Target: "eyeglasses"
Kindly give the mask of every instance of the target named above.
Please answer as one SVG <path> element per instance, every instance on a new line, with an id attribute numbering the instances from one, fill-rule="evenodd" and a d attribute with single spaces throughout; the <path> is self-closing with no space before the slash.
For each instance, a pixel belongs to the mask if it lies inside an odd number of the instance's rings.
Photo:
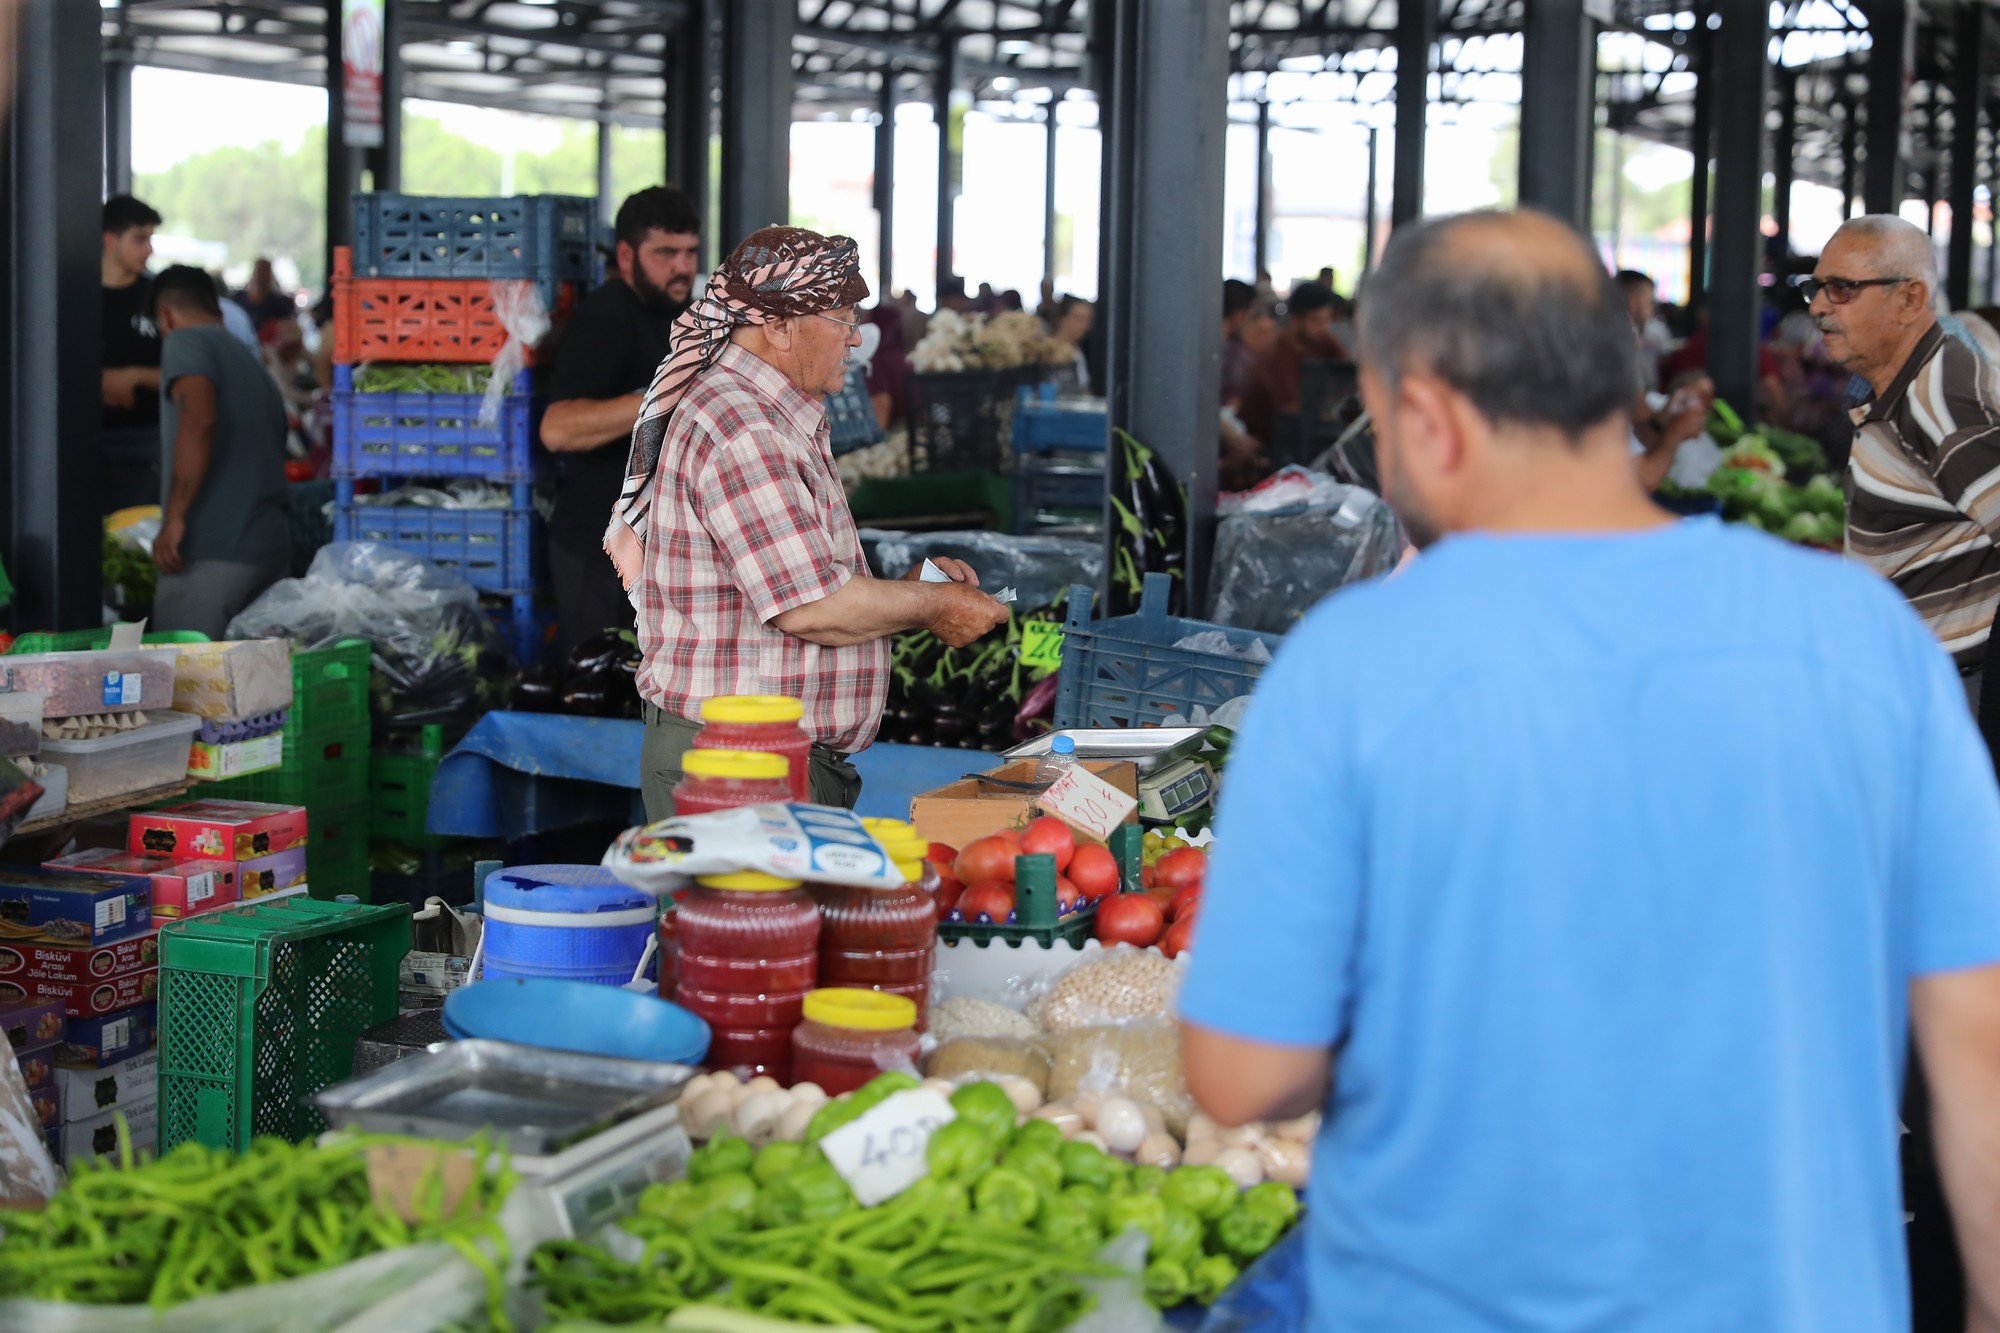
<path id="1" fill-rule="evenodd" d="M 1905 277 L 1886 277 L 1857 280 L 1834 277 L 1822 279 L 1808 277 L 1798 281 L 1798 289 L 1810 305 L 1823 291 L 1831 305 L 1848 305 L 1864 288 L 1896 285 L 1912 280 Z"/>
<path id="2" fill-rule="evenodd" d="M 845 320 L 820 312 L 808 312 L 814 317 L 824 319 L 849 330 L 855 329 L 862 321 L 858 311 L 852 320 Z"/>

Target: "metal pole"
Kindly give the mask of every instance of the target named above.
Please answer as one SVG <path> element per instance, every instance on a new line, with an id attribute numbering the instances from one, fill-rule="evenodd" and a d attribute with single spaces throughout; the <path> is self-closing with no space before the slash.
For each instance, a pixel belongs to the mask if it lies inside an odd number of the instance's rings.
<path id="1" fill-rule="evenodd" d="M 1716 119 L 1732 128 L 1717 144 L 1713 257 L 1715 278 L 1710 287 L 1709 370 L 1719 397 L 1749 420 L 1756 411 L 1757 360 L 1762 232 L 1763 129 L 1770 70 L 1767 55 L 1769 30 L 1768 7 L 1763 0 L 1724 0 L 1721 37 L 1716 43 Z"/>
<path id="2" fill-rule="evenodd" d="M 1859 107 L 1854 101 L 1848 100 L 1842 104 L 1842 219 L 1852 218 L 1859 191 L 1859 164 L 1858 157 L 1859 129 Z"/>
<path id="3" fill-rule="evenodd" d="M 16 592 L 11 622 L 17 629 L 77 629 L 100 624 L 102 602 L 101 515 L 98 499 L 101 400 L 100 259 L 101 156 L 63 148 L 101 139 L 104 101 L 98 6 L 44 1 L 15 7 L 14 89 L 10 116 L 0 137 L 0 389 L 0 552 Z"/>
<path id="4" fill-rule="evenodd" d="M 1422 214 L 1429 73 L 1436 37 L 1438 13 L 1436 0 L 1413 0 L 1399 4 L 1394 41 L 1398 60 L 1395 97 L 1396 116 L 1391 209 L 1391 227 L 1416 219 Z"/>
<path id="5" fill-rule="evenodd" d="M 1708 23 L 1713 7 L 1707 4 L 1697 6 L 1695 36 L 1693 45 L 1696 85 L 1694 90 L 1691 151 L 1693 155 L 1690 209 L 1688 301 L 1690 308 L 1702 305 L 1707 290 L 1710 177 L 1716 79 L 1711 76 L 1715 66 L 1716 41 Z"/>
<path id="6" fill-rule="evenodd" d="M 1590 140 L 1595 118 L 1596 25 L 1585 0 L 1539 0 L 1525 7 L 1518 174 L 1519 203 L 1549 212 L 1586 232 L 1590 231 Z"/>
<path id="7" fill-rule="evenodd" d="M 892 65 L 882 69 L 878 101 L 880 119 L 874 136 L 873 204 L 878 214 L 878 304 L 888 301 L 892 292 L 894 249 L 894 202 L 896 115 L 896 71 Z"/>
<path id="8" fill-rule="evenodd" d="M 608 225 L 614 221 L 618 201 L 614 199 L 614 127 L 610 118 L 608 97 L 601 108 L 596 128 L 596 171 L 595 175 L 600 221 Z"/>
<path id="9" fill-rule="evenodd" d="M 325 272 L 332 277 L 334 249 L 353 244 L 353 197 L 358 184 L 359 156 L 346 145 L 344 81 L 342 61 L 342 0 L 326 0 L 327 125 L 325 157 Z"/>
<path id="10" fill-rule="evenodd" d="M 1895 214 L 1905 192 L 1901 139 L 1909 86 L 1912 45 L 1909 29 L 1913 15 L 1906 0 L 1874 0 L 1868 7 L 1870 46 L 1867 62 L 1867 148 L 1864 179 L 1864 208 L 1868 214 Z"/>
<path id="11" fill-rule="evenodd" d="M 1986 294 L 1985 303 L 1989 306 L 2000 305 L 2000 113 L 2000 109 L 1990 103 L 1987 108 L 1989 125 L 1988 146 L 1989 158 L 1987 174 L 1990 218 Z"/>
<path id="12" fill-rule="evenodd" d="M 1623 178 L 1624 151 L 1622 134 L 1614 129 L 1611 133 L 1610 226 L 1612 238 L 1612 268 L 1616 270 L 1622 268 Z"/>
<path id="13" fill-rule="evenodd" d="M 1052 99 L 1044 111 L 1045 133 L 1043 244 L 1044 254 L 1043 275 L 1046 282 L 1053 283 L 1056 275 L 1056 242 L 1057 222 L 1056 195 L 1058 156 L 1057 100 Z"/>
<path id="14" fill-rule="evenodd" d="M 1979 117 L 1983 77 L 1984 6 L 1968 5 L 1960 10 L 1957 34 L 1953 108 L 1953 128 L 1950 179 L 1951 232 L 1948 245 L 1947 298 L 1952 309 L 1959 310 L 1970 307 L 1973 278 L 1973 239 L 1979 136 Z"/>
<path id="15" fill-rule="evenodd" d="M 716 135 L 717 75 L 720 65 L 717 35 L 718 13 L 713 0 L 692 0 L 682 28 L 671 40 L 664 101 L 666 158 L 662 180 L 679 188 L 689 198 L 700 221 L 705 262 L 712 266 L 718 258 L 717 194 L 712 178 L 712 150 Z"/>
<path id="16" fill-rule="evenodd" d="M 1271 109 L 1268 101 L 1260 99 L 1257 103 L 1255 177 L 1253 264 L 1253 279 L 1268 268 L 1268 245 L 1269 241 L 1272 177 L 1269 143 L 1271 124 Z"/>
<path id="17" fill-rule="evenodd" d="M 1925 229 L 1927 234 L 1935 239 L 1937 223 L 1937 208 L 1940 196 L 1939 110 L 1936 84 L 1928 90 L 1923 129 L 1923 157 L 1924 161 L 1923 184 L 1926 215 Z"/>
<path id="18" fill-rule="evenodd" d="M 939 292 L 955 273 L 955 205 L 962 186 L 962 144 L 958 138 L 963 123 L 954 119 L 952 102 L 960 71 L 959 48 L 956 38 L 945 36 L 941 42 L 940 59 L 933 75 L 933 116 L 937 129 L 938 176 L 936 230 L 935 278 Z"/>
<path id="19" fill-rule="evenodd" d="M 724 29 L 724 61 L 722 211 L 720 245 L 726 252 L 761 227 L 789 222 L 789 137 L 793 94 L 792 53 L 795 7 L 788 4 L 740 4 L 727 7 Z"/>
<path id="20" fill-rule="evenodd" d="M 1791 254 L 1791 196 L 1795 174 L 1794 161 L 1798 104 L 1796 72 L 1786 72 L 1780 80 L 1780 116 L 1773 153 L 1774 197 L 1773 213 L 1780 257 Z"/>
<path id="21" fill-rule="evenodd" d="M 1379 187 L 1379 128 L 1372 126 L 1367 129 L 1368 161 L 1364 215 L 1363 271 L 1371 271 L 1375 261 L 1377 242 Z"/>
<path id="22" fill-rule="evenodd" d="M 132 144 L 131 100 L 132 94 L 133 53 L 129 33 L 129 11 L 122 5 L 113 12 L 119 33 L 104 49 L 103 155 L 105 195 L 130 193 L 132 186 L 131 148 Z"/>
<path id="23" fill-rule="evenodd" d="M 401 0 L 383 0 L 383 10 L 381 96 L 381 145 L 367 153 L 374 191 L 399 192 L 402 158 L 401 118 L 402 114 Z"/>

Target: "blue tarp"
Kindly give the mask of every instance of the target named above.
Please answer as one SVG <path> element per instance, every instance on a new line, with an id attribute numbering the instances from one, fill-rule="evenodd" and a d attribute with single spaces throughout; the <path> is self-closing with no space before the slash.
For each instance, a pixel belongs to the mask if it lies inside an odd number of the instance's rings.
<path id="1" fill-rule="evenodd" d="M 498 711 L 487 713 L 443 760 L 432 786 L 429 831 L 454 836 L 511 838 L 594 822 L 643 823 L 644 814 L 638 793 L 644 724 L 634 721 Z M 996 764 L 997 757 L 979 752 L 878 743 L 853 759 L 863 778 L 860 814 L 907 819 L 912 796 Z"/>

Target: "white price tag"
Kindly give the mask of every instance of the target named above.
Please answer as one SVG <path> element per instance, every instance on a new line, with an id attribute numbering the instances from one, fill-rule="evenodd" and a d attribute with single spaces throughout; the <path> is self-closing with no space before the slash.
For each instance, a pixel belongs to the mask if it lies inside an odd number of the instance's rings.
<path id="1" fill-rule="evenodd" d="M 1070 824 L 1101 840 L 1106 838 L 1124 822 L 1126 815 L 1137 808 L 1137 801 L 1080 766 L 1072 766 L 1037 799 L 1041 807 Z"/>
<path id="2" fill-rule="evenodd" d="M 131 1037 L 132 1019 L 122 1018 L 117 1020 L 105 1022 L 101 1029 L 101 1053 L 107 1054 L 124 1049 L 129 1044 Z"/>
<path id="3" fill-rule="evenodd" d="M 186 877 L 186 899 L 189 907 L 205 901 L 215 894 L 215 872 L 203 872 Z"/>
<path id="4" fill-rule="evenodd" d="M 928 1174 L 926 1148 L 935 1130 L 957 1117 L 948 1100 L 935 1090 L 920 1089 L 896 1093 L 850 1124 L 825 1136 L 820 1142 L 821 1149 L 864 1207 L 874 1206 L 904 1191 Z"/>
<path id="5" fill-rule="evenodd" d="M 97 931 L 103 931 L 123 924 L 126 919 L 126 902 L 123 896 L 98 901 L 94 908 L 94 926 Z"/>

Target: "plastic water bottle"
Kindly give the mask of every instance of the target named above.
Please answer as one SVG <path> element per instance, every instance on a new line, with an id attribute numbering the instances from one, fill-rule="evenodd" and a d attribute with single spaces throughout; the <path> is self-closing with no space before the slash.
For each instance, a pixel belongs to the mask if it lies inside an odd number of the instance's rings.
<path id="1" fill-rule="evenodd" d="M 1050 750 L 1040 758 L 1035 773 L 1034 781 L 1037 785 L 1046 788 L 1075 766 L 1076 760 L 1074 739 L 1067 735 L 1058 735 L 1052 740 Z"/>

